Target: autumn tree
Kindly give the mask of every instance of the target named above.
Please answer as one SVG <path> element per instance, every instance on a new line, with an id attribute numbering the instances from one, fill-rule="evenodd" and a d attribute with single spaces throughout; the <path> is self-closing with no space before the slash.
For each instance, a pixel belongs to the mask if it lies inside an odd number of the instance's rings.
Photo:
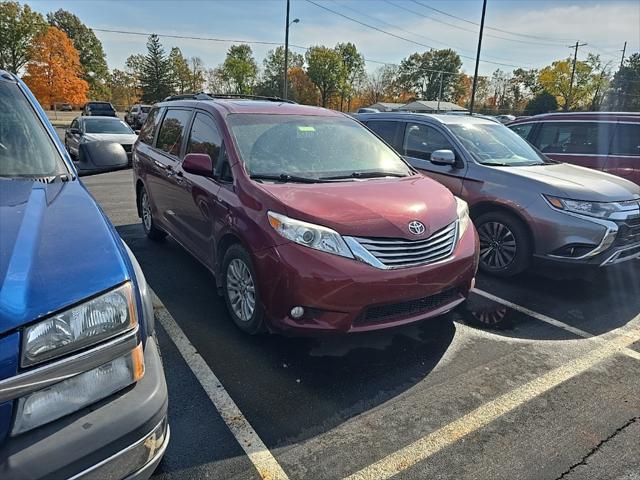
<path id="1" fill-rule="evenodd" d="M 231 87 L 234 93 L 241 94 L 251 94 L 257 79 L 258 73 L 258 67 L 253 55 L 251 47 L 247 44 L 231 45 L 228 51 L 224 62 L 220 68 L 219 73 L 222 81 L 228 83 Z"/>
<path id="2" fill-rule="evenodd" d="M 356 92 L 358 87 L 365 77 L 365 61 L 363 55 L 359 53 L 355 45 L 350 43 L 338 43 L 335 48 L 341 59 L 342 63 L 342 76 L 339 87 L 340 101 L 340 110 L 342 111 L 344 107 L 344 101 L 347 100 L 347 109 L 350 110 L 351 106 L 351 101 Z"/>
<path id="3" fill-rule="evenodd" d="M 45 31 L 36 36 L 32 41 L 30 54 L 31 60 L 27 65 L 24 80 L 38 100 L 46 108 L 52 107 L 55 103 L 62 102 L 74 104 L 81 104 L 87 101 L 87 94 L 89 87 L 86 81 L 82 79 L 82 70 L 78 52 L 74 47 L 71 41 L 64 32 L 54 27 L 48 27 Z"/>
<path id="4" fill-rule="evenodd" d="M 158 35 L 152 34 L 147 41 L 147 55 L 145 56 L 142 68 L 140 81 L 142 90 L 142 101 L 150 103 L 154 103 L 163 99 L 172 93 L 171 72 L 171 66 L 164 49 L 160 43 Z"/>
<path id="5" fill-rule="evenodd" d="M 343 63 L 340 55 L 336 50 L 322 46 L 313 46 L 306 52 L 307 74 L 310 80 L 315 84 L 319 91 L 321 105 L 326 108 L 332 96 L 338 92 L 341 82 L 344 77 L 343 70 Z"/>
<path id="6" fill-rule="evenodd" d="M 90 96 L 94 99 L 107 99 L 109 95 L 108 84 L 110 80 L 106 57 L 102 44 L 91 28 L 87 27 L 76 15 L 62 9 L 47 14 L 48 23 L 66 33 L 79 53 L 80 61 L 83 71 L 83 79 L 88 82 L 90 89 Z"/>
<path id="7" fill-rule="evenodd" d="M 269 50 L 262 63 L 263 69 L 260 81 L 256 87 L 256 93 L 260 95 L 271 96 L 282 96 L 284 88 L 284 48 L 281 45 L 274 50 Z M 304 64 L 304 57 L 300 54 L 290 51 L 288 56 L 289 82 L 291 81 L 290 74 L 291 70 L 295 68 L 301 68 Z M 289 95 L 290 99 L 293 96 Z"/>
<path id="8" fill-rule="evenodd" d="M 318 91 L 316 87 L 302 67 L 297 66 L 289 69 L 289 98 L 301 104 L 314 105 L 319 105 L 319 98 Z"/>
<path id="9" fill-rule="evenodd" d="M 46 30 L 46 24 L 43 17 L 39 13 L 35 12 L 27 5 L 22 6 L 17 2 L 3 0 L 0 4 L 0 68 L 16 73 L 32 59 L 33 50 L 30 46 L 35 37 Z"/>
<path id="10" fill-rule="evenodd" d="M 204 63 L 200 57 L 191 57 L 188 62 L 190 72 L 189 79 L 189 87 L 192 92 L 199 92 L 203 90 L 203 86 L 205 81 L 205 68 Z"/>
<path id="11" fill-rule="evenodd" d="M 458 54 L 453 49 L 446 49 L 436 50 L 432 49 L 421 53 L 415 53 L 402 60 L 399 69 L 398 82 L 404 89 L 413 93 L 424 100 L 435 100 L 441 91 L 441 99 L 449 101 L 453 99 L 455 88 L 459 81 L 460 70 L 462 62 Z"/>
<path id="12" fill-rule="evenodd" d="M 141 81 L 145 60 L 145 56 L 142 54 L 135 54 L 128 57 L 125 62 L 125 72 L 131 79 L 133 84 L 134 92 L 132 96 L 138 100 L 141 98 L 142 94 Z"/>
<path id="13" fill-rule="evenodd" d="M 183 94 L 189 89 L 191 76 L 188 62 L 178 47 L 173 47 L 170 52 L 168 60 L 170 66 L 172 89 L 174 93 Z"/>
<path id="14" fill-rule="evenodd" d="M 385 65 L 366 75 L 361 92 L 363 102 L 368 105 L 384 101 L 396 101 L 398 94 L 396 87 L 397 67 L 393 65 Z"/>
<path id="15" fill-rule="evenodd" d="M 125 71 L 117 69 L 113 69 L 110 76 L 108 84 L 111 92 L 111 102 L 118 105 L 125 105 L 129 106 L 138 102 L 139 99 L 137 95 L 136 80 L 132 75 Z"/>

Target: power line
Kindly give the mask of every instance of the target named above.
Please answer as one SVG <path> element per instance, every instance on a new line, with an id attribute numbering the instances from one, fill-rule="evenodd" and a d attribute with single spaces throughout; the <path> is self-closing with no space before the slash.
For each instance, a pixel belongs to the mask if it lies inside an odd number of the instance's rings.
<path id="1" fill-rule="evenodd" d="M 477 30 L 473 30 L 432 17 L 408 8 L 402 5 L 394 3 L 388 0 L 382 0 L 385 2 L 395 7 L 411 13 L 431 20 L 460 30 L 477 34 Z M 531 41 L 514 39 L 492 34 L 485 33 L 486 36 L 511 42 L 542 46 L 560 46 L 563 44 L 551 43 L 533 42 Z"/>
<path id="2" fill-rule="evenodd" d="M 361 25 L 387 35 L 413 44 L 431 49 L 435 49 L 435 47 L 419 42 L 410 39 L 379 28 L 348 16 L 325 6 L 319 4 L 312 0 L 305 0 L 309 3 L 317 7 Z M 480 60 L 483 62 L 503 66 L 520 68 L 523 66 L 504 63 L 487 60 Z M 465 55 L 459 55 L 460 57 L 474 60 L 473 57 Z"/>
<path id="3" fill-rule="evenodd" d="M 414 3 L 423 7 L 439 13 L 446 16 L 477 26 L 480 25 L 476 22 L 472 21 L 449 13 L 435 8 L 425 4 L 417 0 L 410 0 Z M 496 31 L 512 35 L 541 40 L 548 40 L 548 38 L 514 32 L 507 30 L 502 29 L 495 27 L 486 26 L 483 28 L 490 30 Z M 558 41 L 569 41 L 572 39 L 562 38 L 557 38 Z"/>

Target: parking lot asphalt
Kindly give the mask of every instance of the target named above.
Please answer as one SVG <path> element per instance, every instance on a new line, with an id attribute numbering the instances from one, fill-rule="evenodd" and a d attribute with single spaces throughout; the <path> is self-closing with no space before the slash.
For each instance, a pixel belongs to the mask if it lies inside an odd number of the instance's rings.
<path id="1" fill-rule="evenodd" d="M 387 331 L 323 338 L 290 338 L 270 335 L 247 337 L 231 323 L 210 273 L 170 238 L 156 244 L 145 237 L 136 212 L 131 170 L 126 170 L 82 179 L 137 257 L 150 284 L 166 310 L 211 371 L 288 478 L 348 478 L 527 479 L 640 478 L 640 328 L 640 261 L 599 272 L 594 278 L 555 279 L 547 274 L 526 273 L 506 281 L 479 275 L 476 289 L 465 306 L 443 317 Z M 171 444 L 154 478 L 276 478 L 268 472 L 257 470 L 255 460 L 244 454 L 252 446 L 238 443 L 234 419 L 220 415 L 201 383 L 202 368 L 195 368 L 176 347 L 176 339 L 160 325 L 159 334 L 170 397 Z"/>

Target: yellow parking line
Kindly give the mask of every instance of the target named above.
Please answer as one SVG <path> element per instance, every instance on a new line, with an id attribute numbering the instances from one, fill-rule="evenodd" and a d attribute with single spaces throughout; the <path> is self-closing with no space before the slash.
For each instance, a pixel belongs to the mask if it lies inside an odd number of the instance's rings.
<path id="1" fill-rule="evenodd" d="M 544 322 L 574 334 L 580 337 L 599 343 L 606 342 L 605 335 L 601 337 L 592 334 L 537 312 L 494 295 L 488 292 L 475 288 L 471 292 L 508 307 L 514 310 L 525 314 L 533 318 Z M 640 353 L 629 348 L 625 348 L 621 352 L 630 357 L 640 360 Z"/>
<path id="2" fill-rule="evenodd" d="M 347 477 L 346 480 L 386 479 L 406 470 L 466 436 L 486 426 L 497 419 L 568 380 L 581 374 L 599 363 L 620 353 L 631 344 L 640 340 L 640 332 L 635 330 L 634 334 L 627 333 L 617 336 L 599 344 L 594 350 L 523 385 L 487 403 L 447 425 L 425 436 L 384 458 Z"/>

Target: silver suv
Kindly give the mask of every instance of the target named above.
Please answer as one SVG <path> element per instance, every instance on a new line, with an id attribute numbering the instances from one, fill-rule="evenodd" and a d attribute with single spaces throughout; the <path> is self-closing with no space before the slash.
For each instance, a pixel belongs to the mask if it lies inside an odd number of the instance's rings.
<path id="1" fill-rule="evenodd" d="M 139 104 L 137 105 L 133 105 L 125 114 L 125 122 L 129 124 L 133 129 L 140 129 L 146 120 L 148 114 L 152 107 L 153 106 L 147 105 L 143 105 Z"/>
<path id="2" fill-rule="evenodd" d="M 399 152 L 414 167 L 448 187 L 453 194 L 466 200 L 471 208 L 471 215 L 480 237 L 480 268 L 495 275 L 508 276 L 523 271 L 535 260 L 564 264 L 605 266 L 640 258 L 640 186 L 619 177 L 593 170 L 551 160 L 505 126 L 482 118 L 466 116 L 399 113 L 356 114 L 357 118 Z"/>

